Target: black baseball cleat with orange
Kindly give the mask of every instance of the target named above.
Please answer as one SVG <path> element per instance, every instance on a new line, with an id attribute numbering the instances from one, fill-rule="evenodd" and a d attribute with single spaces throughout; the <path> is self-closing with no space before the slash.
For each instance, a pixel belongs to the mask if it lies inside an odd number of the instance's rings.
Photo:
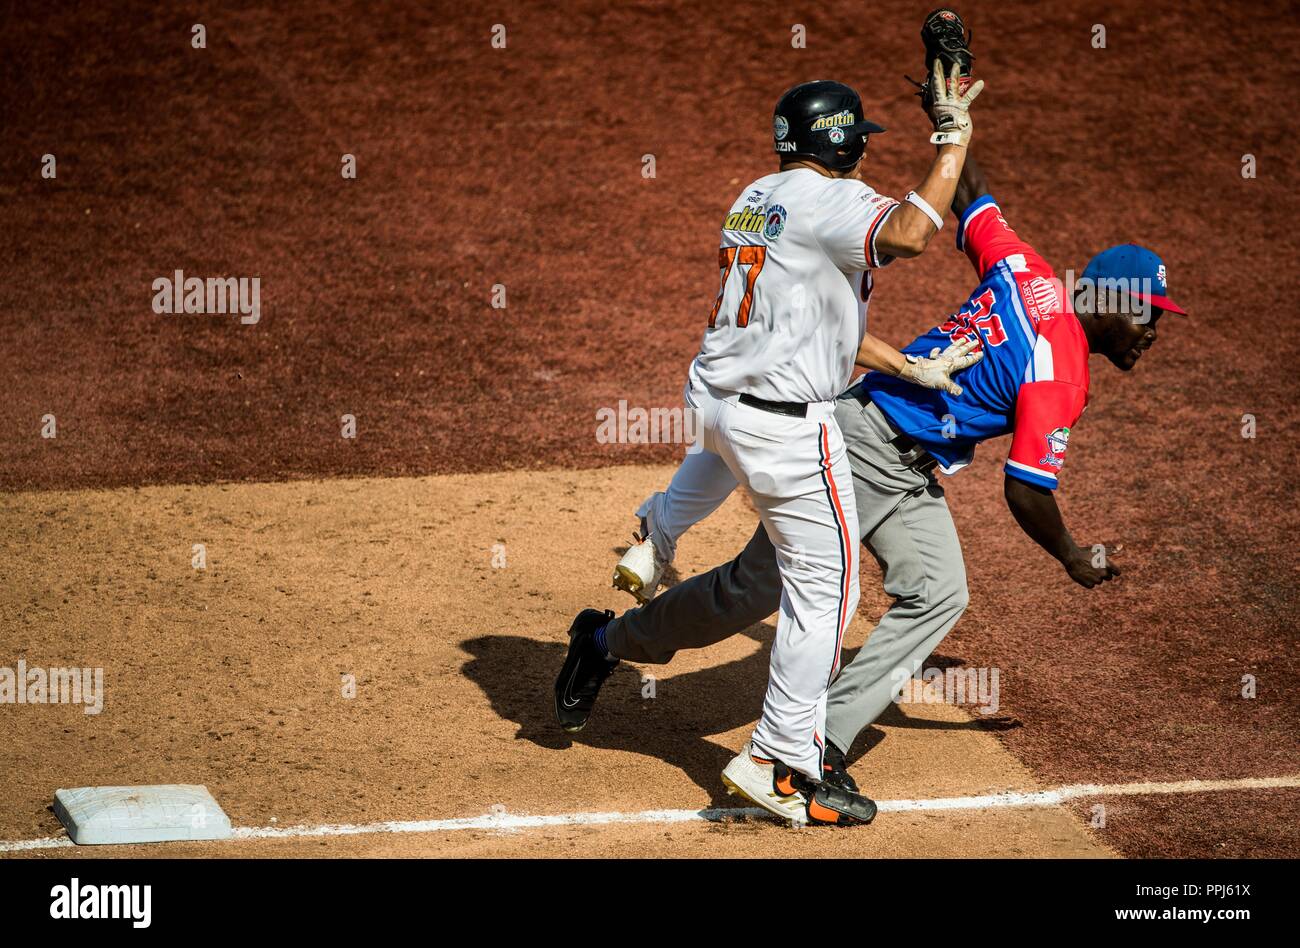
<path id="1" fill-rule="evenodd" d="M 610 660 L 595 643 L 595 633 L 614 618 L 614 612 L 586 609 L 575 618 L 569 631 L 570 643 L 566 658 L 554 686 L 557 719 L 564 731 L 579 732 L 586 724 L 591 714 L 602 684 L 618 664 L 618 660 Z"/>
<path id="2" fill-rule="evenodd" d="M 803 800 L 808 825 L 852 826 L 869 824 L 876 814 L 877 808 L 874 802 L 860 793 L 826 781 L 815 782 L 779 761 L 774 761 L 774 786 L 778 793 L 798 794 Z"/>
<path id="3" fill-rule="evenodd" d="M 859 788 L 852 776 L 847 771 L 845 755 L 837 746 L 828 741 L 825 745 L 823 756 L 823 780 L 833 786 L 837 786 L 854 793 L 859 793 Z"/>
<path id="4" fill-rule="evenodd" d="M 808 822 L 814 824 L 845 826 L 869 824 L 875 817 L 877 810 L 876 804 L 866 796 L 823 781 L 815 785 L 811 792 L 805 792 Z"/>

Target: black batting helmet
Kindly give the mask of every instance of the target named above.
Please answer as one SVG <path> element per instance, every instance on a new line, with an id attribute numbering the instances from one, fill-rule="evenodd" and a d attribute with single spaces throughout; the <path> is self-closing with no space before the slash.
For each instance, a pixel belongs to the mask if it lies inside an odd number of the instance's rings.
<path id="1" fill-rule="evenodd" d="M 847 171 L 859 161 L 865 149 L 868 134 L 886 131 L 883 127 L 865 119 L 861 99 L 855 91 L 845 84 L 828 80 L 818 80 L 800 84 L 786 91 L 777 103 L 774 116 L 774 150 L 782 156 L 812 158 L 832 170 Z"/>

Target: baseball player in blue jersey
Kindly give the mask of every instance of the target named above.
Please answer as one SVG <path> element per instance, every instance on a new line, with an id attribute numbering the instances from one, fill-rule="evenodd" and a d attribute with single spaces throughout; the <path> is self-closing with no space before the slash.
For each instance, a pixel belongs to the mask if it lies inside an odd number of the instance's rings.
<path id="1" fill-rule="evenodd" d="M 968 464 L 978 443 L 1007 433 L 1013 436 L 1005 467 L 1005 499 L 1017 523 L 1080 584 L 1091 589 L 1120 573 L 1076 542 L 1066 528 L 1053 495 L 1075 426 L 1088 401 L 1090 353 L 1102 354 L 1121 370 L 1129 371 L 1155 342 L 1163 313 L 1186 314 L 1168 297 L 1166 267 L 1155 253 L 1132 244 L 1113 247 L 1092 258 L 1069 301 L 1048 264 L 1014 232 L 989 190 L 978 164 L 968 156 L 952 207 L 958 219 L 957 241 L 976 271 L 979 284 L 956 314 L 902 350 L 921 354 L 956 339 L 977 339 L 985 358 L 963 374 L 963 396 L 903 385 L 879 373 L 868 374 L 839 398 L 836 411 L 850 460 L 861 539 L 882 566 L 884 589 L 895 599 L 863 647 L 830 687 L 826 719 L 825 780 L 857 790 L 843 757 L 859 733 L 886 709 L 900 690 L 894 669 L 916 669 L 953 627 L 967 605 L 967 585 L 959 541 L 935 471 L 951 474 Z M 737 559 L 673 587 L 617 618 L 611 612 L 603 635 L 610 658 L 665 664 L 680 649 L 711 645 L 769 617 L 779 607 L 781 584 L 773 548 L 761 524 Z"/>

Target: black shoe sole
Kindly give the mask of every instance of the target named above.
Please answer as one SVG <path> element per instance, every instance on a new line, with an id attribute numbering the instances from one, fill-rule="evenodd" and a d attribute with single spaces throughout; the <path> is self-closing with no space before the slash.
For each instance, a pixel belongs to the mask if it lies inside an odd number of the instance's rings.
<path id="1" fill-rule="evenodd" d="M 875 802 L 858 793 L 850 793 L 842 788 L 824 782 L 815 789 L 810 802 L 809 811 L 809 824 L 843 827 L 869 825 L 878 813 Z M 837 814 L 836 820 L 825 820 L 814 817 L 811 812 L 811 800 L 820 806 Z"/>

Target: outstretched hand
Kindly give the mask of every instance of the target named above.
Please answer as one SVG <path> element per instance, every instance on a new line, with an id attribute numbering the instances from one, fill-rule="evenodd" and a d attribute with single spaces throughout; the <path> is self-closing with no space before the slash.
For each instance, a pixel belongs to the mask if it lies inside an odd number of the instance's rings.
<path id="1" fill-rule="evenodd" d="M 982 358 L 983 354 L 975 338 L 963 338 L 942 350 L 935 346 L 928 358 L 908 355 L 900 375 L 904 379 L 926 388 L 943 390 L 954 396 L 960 396 L 963 392 L 961 386 L 951 380 L 951 376 L 972 366 Z"/>

